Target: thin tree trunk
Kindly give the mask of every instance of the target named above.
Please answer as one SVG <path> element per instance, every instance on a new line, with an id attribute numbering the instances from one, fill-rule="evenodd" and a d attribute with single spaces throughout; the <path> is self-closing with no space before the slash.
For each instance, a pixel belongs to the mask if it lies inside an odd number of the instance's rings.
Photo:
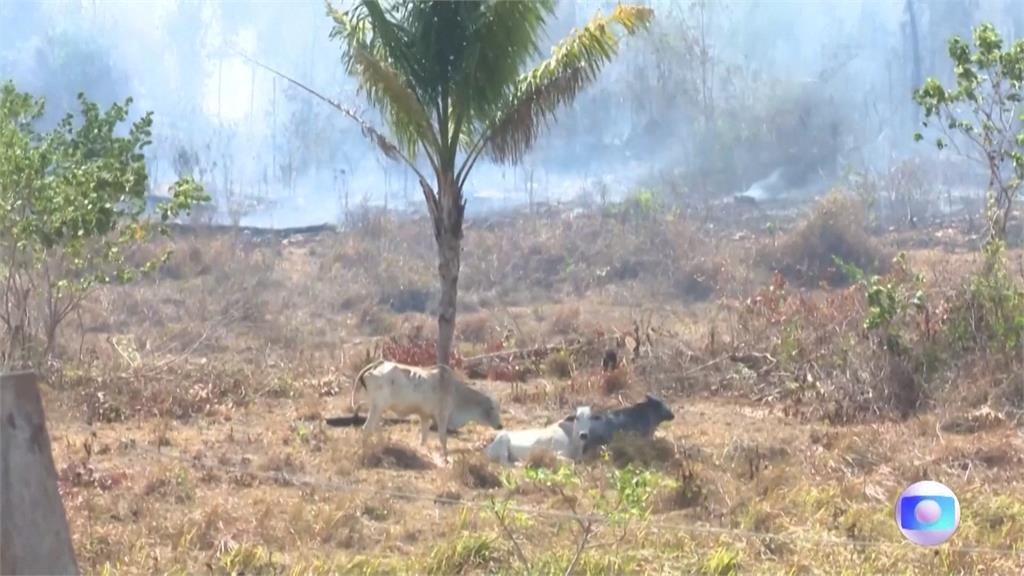
<path id="1" fill-rule="evenodd" d="M 441 181 L 439 200 L 433 212 L 436 239 L 438 250 L 438 266 L 441 288 L 438 316 L 437 364 L 448 366 L 454 338 L 457 305 L 458 283 L 460 268 L 460 257 L 464 208 L 461 192 L 449 177 Z M 451 407 L 451 403 L 438 416 L 437 426 L 441 448 L 441 456 L 443 461 L 447 462 L 447 412 Z M 454 383 L 449 370 L 441 370 L 441 390 L 447 404 L 454 401 L 453 390 Z"/>
<path id="2" fill-rule="evenodd" d="M 450 175 L 439 175 L 437 205 L 431 210 L 435 228 L 435 238 L 438 249 L 438 268 L 441 287 L 441 292 L 438 310 L 438 329 L 437 360 L 438 364 L 448 365 L 454 337 L 461 251 L 462 229 L 465 206 L 461 192 Z"/>
<path id="3" fill-rule="evenodd" d="M 917 18 L 913 0 L 906 0 L 906 9 L 908 17 L 911 55 L 911 86 L 912 90 L 917 90 L 922 86 L 923 80 L 921 51 L 920 48 L 920 37 Z M 916 125 L 919 115 L 920 107 L 911 104 L 910 108 L 914 125 Z"/>
<path id="4" fill-rule="evenodd" d="M 442 231 L 442 235 L 438 240 L 439 274 L 441 285 L 441 292 L 438 313 L 438 330 L 437 363 L 448 365 L 454 337 L 460 261 L 461 240 L 458 233 L 445 227 Z"/>

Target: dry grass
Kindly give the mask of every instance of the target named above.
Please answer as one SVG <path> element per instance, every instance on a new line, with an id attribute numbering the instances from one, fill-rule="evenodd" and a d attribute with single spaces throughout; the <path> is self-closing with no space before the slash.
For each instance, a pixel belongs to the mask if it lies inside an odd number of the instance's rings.
<path id="1" fill-rule="evenodd" d="M 452 477 L 464 487 L 472 489 L 493 489 L 502 487 L 501 478 L 492 470 L 492 466 L 481 455 L 469 456 L 464 455 L 455 460 L 451 469 Z"/>
<path id="2" fill-rule="evenodd" d="M 530 453 L 523 465 L 529 469 L 537 469 L 556 470 L 562 465 L 556 454 L 546 450 L 536 450 Z"/>
<path id="3" fill-rule="evenodd" d="M 627 434 L 621 435 L 617 434 L 605 448 L 610 463 L 619 468 L 624 468 L 630 464 L 646 468 L 672 468 L 677 464 L 675 450 L 672 444 L 663 438 L 656 438 L 650 439 Z"/>
<path id="4" fill-rule="evenodd" d="M 1024 548 L 1022 473 L 1024 447 L 1019 436 L 1020 364 L 973 347 L 952 353 L 946 347 L 945 312 L 978 263 L 968 253 L 915 247 L 907 256 L 913 270 L 924 275 L 929 322 L 918 312 L 902 314 L 891 325 L 904 346 L 897 356 L 886 355 L 883 335 L 863 328 L 868 309 L 863 287 L 817 288 L 818 280 L 833 282 L 831 254 L 866 267 L 882 254 L 837 212 L 820 213 L 783 231 L 778 249 L 764 238 L 698 225 L 682 217 L 638 225 L 628 219 L 585 214 L 571 220 L 500 221 L 467 229 L 459 358 L 495 350 L 631 333 L 634 319 L 644 318 L 639 356 L 614 373 L 600 372 L 602 347 L 496 364 L 492 375 L 523 382 L 476 382 L 501 400 L 506 428 L 535 427 L 562 417 L 579 403 L 608 408 L 648 390 L 664 397 L 677 415 L 650 440 L 616 438 L 608 455 L 574 465 L 581 484 L 570 492 L 582 511 L 610 489 L 605 477 L 614 466 L 651 467 L 672 481 L 655 495 L 651 520 L 631 524 L 620 541 L 617 527 L 605 526 L 577 564 L 577 573 L 912 573 L 1015 573 L 1020 555 L 970 553 L 968 546 Z M 565 502 L 550 490 L 527 487 L 527 467 L 559 470 L 564 465 L 546 454 L 512 470 L 482 461 L 480 451 L 494 432 L 471 424 L 449 439 L 453 462 L 447 470 L 435 466 L 436 435 L 420 448 L 418 424 L 386 425 L 379 438 L 364 441 L 359 428 L 324 428 L 319 419 L 347 412 L 350 378 L 369 360 L 382 355 L 430 364 L 435 336 L 430 313 L 436 269 L 429 229 L 370 215 L 357 231 L 296 240 L 211 234 L 178 237 L 171 267 L 135 286 L 103 288 L 65 339 L 66 360 L 43 388 L 57 465 L 80 564 L 86 573 L 505 573 L 521 571 L 514 548 L 489 508 L 491 498 L 540 512 L 513 516 L 532 562 L 530 574 L 563 574 L 576 546 L 576 524 L 543 513 L 567 511 Z M 924 476 L 949 484 L 960 496 L 964 522 L 953 541 L 938 553 L 904 545 L 891 517 L 892 500 L 905 485 Z M 774 538 L 691 532 L 676 527 L 697 525 L 773 532 Z M 881 549 L 854 544 L 862 540 L 901 544 Z M 771 281 L 773 257 L 789 275 Z M 900 410 L 919 385 L 914 410 Z M 851 544 L 822 546 L 821 536 Z M 903 286 L 896 269 L 884 279 Z"/>
<path id="5" fill-rule="evenodd" d="M 366 468 L 403 470 L 424 470 L 433 468 L 433 465 L 414 450 L 400 444 L 379 440 L 366 440 L 360 447 L 358 458 L 359 463 Z"/>
<path id="6" fill-rule="evenodd" d="M 630 374 L 627 368 L 621 367 L 604 374 L 601 381 L 601 391 L 608 396 L 614 395 L 624 391 L 630 386 Z"/>

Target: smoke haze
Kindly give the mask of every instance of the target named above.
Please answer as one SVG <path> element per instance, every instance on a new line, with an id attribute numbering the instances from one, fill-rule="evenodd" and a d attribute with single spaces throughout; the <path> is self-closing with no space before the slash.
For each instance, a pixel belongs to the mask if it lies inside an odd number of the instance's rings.
<path id="1" fill-rule="evenodd" d="M 923 0 L 804 2 L 770 0 L 723 2 L 645 2 L 656 10 L 656 23 L 648 33 L 626 41 L 620 56 L 572 106 L 562 112 L 520 167 L 479 164 L 466 188 L 471 212 L 530 201 L 618 198 L 644 185 L 681 199 L 720 197 L 746 191 L 755 197 L 776 194 L 816 194 L 834 183 L 846 167 L 882 169 L 901 157 L 933 154 L 928 146 L 911 142 L 919 119 L 910 91 L 927 76 L 950 77 L 945 41 L 953 34 L 968 36 L 972 25 L 991 20 L 1009 40 L 1024 35 L 1024 11 L 1012 0 Z M 419 187 L 402 166 L 385 161 L 363 138 L 356 125 L 322 103 L 243 59 L 237 49 L 364 113 L 377 126 L 383 125 L 342 69 L 340 45 L 328 39 L 331 23 L 320 1 L 249 2 L 119 1 L 36 2 L 9 0 L 0 4 L 0 77 L 13 79 L 19 88 L 47 98 L 47 123 L 75 109 L 79 90 L 104 105 L 132 96 L 134 115 L 155 112 L 154 143 L 148 151 L 152 192 L 161 195 L 180 172 L 196 174 L 215 198 L 224 220 L 232 210 L 242 224 L 281 227 L 337 222 L 345 209 L 368 204 L 420 211 Z M 613 2 L 562 2 L 547 29 L 549 47 Z"/>

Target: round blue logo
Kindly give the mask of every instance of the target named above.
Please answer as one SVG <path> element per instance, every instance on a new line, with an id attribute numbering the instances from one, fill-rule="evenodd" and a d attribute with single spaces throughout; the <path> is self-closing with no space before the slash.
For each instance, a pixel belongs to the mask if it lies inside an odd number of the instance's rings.
<path id="1" fill-rule="evenodd" d="M 955 532 L 960 522 L 960 508 L 958 500 L 953 492 L 946 486 L 936 481 L 920 481 L 911 485 L 904 490 L 896 501 L 895 516 L 898 527 L 906 538 L 916 544 L 923 546 L 936 546 L 946 542 Z"/>

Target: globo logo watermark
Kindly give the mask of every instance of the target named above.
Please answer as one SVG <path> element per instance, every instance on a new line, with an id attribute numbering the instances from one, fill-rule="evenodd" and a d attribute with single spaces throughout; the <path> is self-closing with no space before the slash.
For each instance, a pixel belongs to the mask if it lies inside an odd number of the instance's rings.
<path id="1" fill-rule="evenodd" d="M 904 490 L 896 501 L 895 518 L 897 525 L 905 537 L 913 543 L 923 546 L 936 546 L 948 541 L 958 529 L 960 518 L 960 508 L 958 500 L 952 490 L 943 484 L 933 481 L 920 481 L 911 485 Z"/>

